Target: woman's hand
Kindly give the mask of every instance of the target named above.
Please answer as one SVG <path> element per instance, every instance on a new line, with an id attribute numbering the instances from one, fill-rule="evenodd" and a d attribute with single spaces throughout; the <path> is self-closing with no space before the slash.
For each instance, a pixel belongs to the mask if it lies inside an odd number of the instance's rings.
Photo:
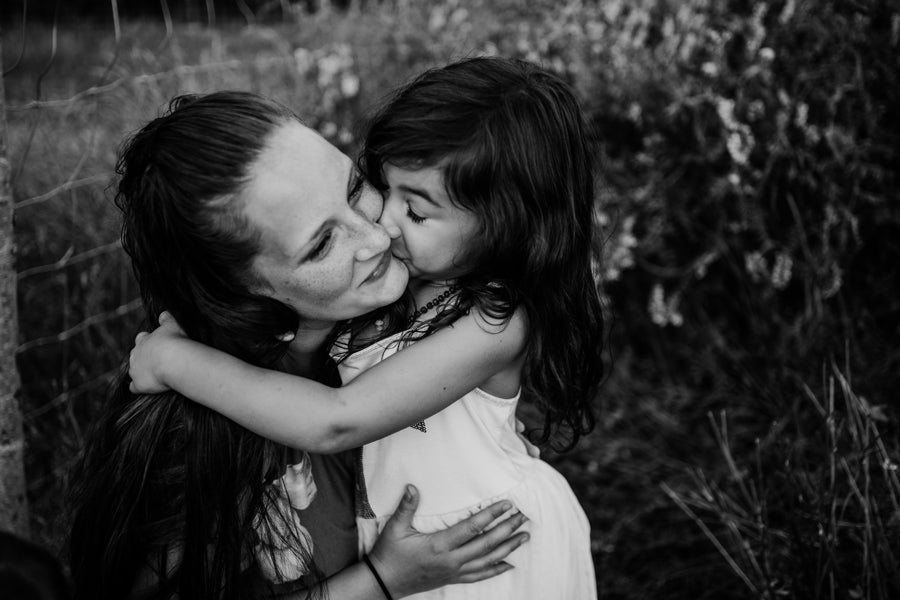
<path id="1" fill-rule="evenodd" d="M 129 390 L 133 393 L 142 393 L 151 394 L 164 392 L 170 389 L 160 376 L 159 365 L 161 360 L 165 353 L 165 345 L 173 339 L 186 338 L 185 333 L 171 314 L 165 311 L 159 315 L 159 325 L 153 332 L 139 332 L 135 338 L 135 345 L 129 356 L 129 375 L 131 379 Z"/>
<path id="2" fill-rule="evenodd" d="M 410 485 L 397 510 L 388 522 L 369 555 L 371 561 L 393 596 L 397 598 L 455 583 L 470 583 L 496 576 L 514 567 L 503 560 L 530 537 L 526 532 L 514 533 L 528 519 L 518 511 L 486 531 L 488 526 L 513 507 L 509 501 L 498 502 L 453 526 L 445 530 L 429 534 L 420 533 L 412 527 L 412 520 L 419 498 L 416 488 Z"/>

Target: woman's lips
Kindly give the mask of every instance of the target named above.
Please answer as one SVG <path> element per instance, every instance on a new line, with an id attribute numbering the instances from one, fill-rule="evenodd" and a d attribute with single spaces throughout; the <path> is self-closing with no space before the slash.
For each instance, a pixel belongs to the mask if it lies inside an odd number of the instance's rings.
<path id="1" fill-rule="evenodd" d="M 376 266 L 368 276 L 363 280 L 363 284 L 374 282 L 381 278 L 389 269 L 392 258 L 390 251 L 386 251 Z"/>

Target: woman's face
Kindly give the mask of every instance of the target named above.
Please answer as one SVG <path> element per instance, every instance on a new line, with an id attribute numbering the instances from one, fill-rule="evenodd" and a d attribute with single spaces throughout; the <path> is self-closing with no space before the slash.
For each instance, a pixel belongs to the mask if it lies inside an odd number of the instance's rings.
<path id="1" fill-rule="evenodd" d="M 382 211 L 382 197 L 359 173 L 351 160 L 312 130 L 296 121 L 289 121 L 276 128 L 258 159 L 250 168 L 250 180 L 242 192 L 245 216 L 260 233 L 260 250 L 253 263 L 255 274 L 264 285 L 258 291 L 293 307 L 306 321 L 329 322 L 355 317 L 392 302 L 401 296 L 407 284 L 408 274 L 405 266 L 391 255 L 389 235 L 376 222 Z"/>

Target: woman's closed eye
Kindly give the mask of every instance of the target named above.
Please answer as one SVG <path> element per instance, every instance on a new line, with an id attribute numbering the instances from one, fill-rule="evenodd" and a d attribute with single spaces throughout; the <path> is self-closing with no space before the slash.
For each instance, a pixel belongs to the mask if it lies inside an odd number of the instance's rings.
<path id="1" fill-rule="evenodd" d="M 323 234 L 318 242 L 306 257 L 306 261 L 315 261 L 326 255 L 330 247 L 333 236 L 332 230 L 328 230 Z"/>
<path id="2" fill-rule="evenodd" d="M 350 206 L 355 208 L 359 201 L 366 181 L 360 172 L 354 170 L 354 173 L 351 180 L 351 184 L 348 190 L 348 203 Z"/>

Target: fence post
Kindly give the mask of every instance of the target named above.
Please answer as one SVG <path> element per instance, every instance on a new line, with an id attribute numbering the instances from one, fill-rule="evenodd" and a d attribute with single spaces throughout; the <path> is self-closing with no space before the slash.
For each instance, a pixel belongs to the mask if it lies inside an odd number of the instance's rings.
<path id="1" fill-rule="evenodd" d="M 21 412 L 17 398 L 20 382 L 16 364 L 16 350 L 18 343 L 16 291 L 15 247 L 13 233 L 13 200 L 9 178 L 11 170 L 8 158 L 8 132 L 6 120 L 5 94 L 3 78 L 0 70 L 0 530 L 10 531 L 24 537 L 29 537 L 28 507 L 25 492 L 24 460 L 24 441 Z M 0 48 L 2 48 L 2 29 L 0 29 Z M 2 65 L 2 50 L 0 50 L 0 65 Z"/>

